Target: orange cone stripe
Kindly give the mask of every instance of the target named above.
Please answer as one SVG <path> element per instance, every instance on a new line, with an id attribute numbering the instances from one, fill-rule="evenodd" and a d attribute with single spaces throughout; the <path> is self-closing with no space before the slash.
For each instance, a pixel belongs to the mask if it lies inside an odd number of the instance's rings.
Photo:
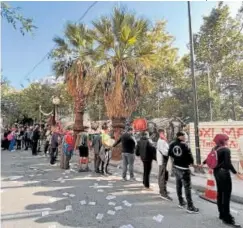
<path id="1" fill-rule="evenodd" d="M 215 184 L 214 180 L 207 180 L 207 185 L 210 186 L 214 187 L 215 185 Z"/>

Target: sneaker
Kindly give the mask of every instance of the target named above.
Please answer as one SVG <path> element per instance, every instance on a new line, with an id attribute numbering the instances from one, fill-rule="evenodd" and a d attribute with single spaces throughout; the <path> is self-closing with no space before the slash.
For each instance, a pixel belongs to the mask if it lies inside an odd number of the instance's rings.
<path id="1" fill-rule="evenodd" d="M 160 198 L 164 199 L 162 200 L 173 201 L 173 200 L 170 196 L 166 195 L 160 195 Z"/>
<path id="2" fill-rule="evenodd" d="M 129 179 L 131 180 L 129 181 L 135 182 L 136 180 L 136 178 L 134 177 Z"/>
<path id="3" fill-rule="evenodd" d="M 233 227 L 241 228 L 242 226 L 241 225 L 236 223 L 233 217 L 232 218 L 230 221 L 224 221 L 223 219 L 223 223 L 226 225 Z"/>
<path id="4" fill-rule="evenodd" d="M 187 209 L 187 213 L 194 214 L 198 214 L 199 213 L 199 209 L 193 206 L 192 207 L 188 207 Z"/>
<path id="5" fill-rule="evenodd" d="M 179 203 L 178 207 L 182 209 L 184 209 L 186 206 L 187 204 L 184 200 L 180 203 Z"/>

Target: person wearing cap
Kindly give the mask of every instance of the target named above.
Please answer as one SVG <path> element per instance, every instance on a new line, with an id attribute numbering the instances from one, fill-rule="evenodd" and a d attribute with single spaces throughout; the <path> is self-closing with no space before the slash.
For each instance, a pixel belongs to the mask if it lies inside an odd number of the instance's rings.
<path id="1" fill-rule="evenodd" d="M 183 209 L 186 205 L 186 203 L 183 198 L 182 195 L 182 187 L 184 184 L 186 198 L 187 202 L 187 212 L 192 214 L 193 213 L 199 213 L 199 209 L 194 206 L 193 203 L 191 193 L 191 174 L 189 166 L 194 164 L 194 160 L 190 149 L 188 146 L 185 141 L 186 140 L 185 133 L 183 132 L 178 132 L 176 136 L 177 137 L 175 141 L 169 145 L 169 155 L 173 160 L 173 164 L 175 172 L 176 180 L 176 185 L 177 195 L 179 200 L 179 204 L 178 206 Z"/>
<path id="2" fill-rule="evenodd" d="M 127 173 L 127 168 L 129 164 L 130 179 L 131 181 L 135 181 L 136 180 L 134 176 L 134 169 L 135 153 L 136 141 L 132 134 L 133 132 L 133 128 L 129 127 L 127 131 L 127 132 L 124 133 L 113 146 L 114 147 L 121 143 L 122 145 L 122 152 L 123 168 L 122 175 L 123 181 L 127 181 L 127 177 L 126 179 Z"/>

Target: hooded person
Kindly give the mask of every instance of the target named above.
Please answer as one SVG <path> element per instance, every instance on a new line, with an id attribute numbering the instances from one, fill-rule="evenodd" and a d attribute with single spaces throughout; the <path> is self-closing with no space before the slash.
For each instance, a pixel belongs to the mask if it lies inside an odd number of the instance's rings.
<path id="1" fill-rule="evenodd" d="M 241 227 L 240 225 L 236 223 L 234 218 L 230 213 L 230 201 L 232 189 L 232 183 L 231 176 L 230 172 L 232 172 L 238 179 L 243 180 L 243 175 L 238 173 L 237 172 L 233 166 L 231 162 L 231 152 L 229 148 L 227 147 L 229 138 L 227 135 L 223 134 L 217 134 L 214 138 L 213 140 L 216 145 L 212 150 L 216 151 L 217 155 L 217 165 L 214 169 L 214 174 L 217 186 L 217 203 L 219 214 L 219 219 L 221 219 L 222 220 L 224 224 L 229 225 L 235 227 Z M 202 163 L 206 165 L 206 160 Z"/>

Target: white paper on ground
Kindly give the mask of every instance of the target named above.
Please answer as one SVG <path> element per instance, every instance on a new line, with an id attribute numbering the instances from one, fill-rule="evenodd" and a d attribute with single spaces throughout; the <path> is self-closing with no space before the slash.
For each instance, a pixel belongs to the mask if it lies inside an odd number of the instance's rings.
<path id="1" fill-rule="evenodd" d="M 240 213 L 236 210 L 232 209 L 230 209 L 231 212 L 236 214 L 237 215 Z"/>
<path id="2" fill-rule="evenodd" d="M 49 215 L 49 211 L 43 211 L 42 213 L 42 217 Z"/>
<path id="3" fill-rule="evenodd" d="M 97 192 L 104 192 L 104 190 L 102 189 L 98 189 Z"/>
<path id="4" fill-rule="evenodd" d="M 82 205 L 86 205 L 87 204 L 85 200 L 81 200 L 83 201 L 80 201 L 81 206 Z"/>
<path id="5" fill-rule="evenodd" d="M 30 177 L 34 177 L 34 175 L 32 174 L 30 175 L 28 176 Z"/>
<path id="6" fill-rule="evenodd" d="M 97 213 L 96 219 L 98 220 L 102 220 L 104 216 L 104 215 L 99 213 L 98 215 Z"/>
<path id="7" fill-rule="evenodd" d="M 68 205 L 67 207 L 66 205 L 66 211 L 71 211 L 72 209 L 72 205 Z"/>
<path id="8" fill-rule="evenodd" d="M 127 200 L 123 200 L 125 201 L 123 201 L 121 202 L 125 204 L 129 202 Z"/>
<path id="9" fill-rule="evenodd" d="M 113 206 L 117 205 L 116 204 L 115 202 L 109 202 L 108 205 Z"/>
<path id="10" fill-rule="evenodd" d="M 109 183 L 108 186 L 113 187 L 113 184 L 111 183 Z"/>
<path id="11" fill-rule="evenodd" d="M 76 196 L 73 194 L 68 195 L 73 198 L 74 197 Z"/>
<path id="12" fill-rule="evenodd" d="M 111 215 L 115 215 L 116 212 L 111 210 L 108 210 L 107 214 Z"/>
<path id="13" fill-rule="evenodd" d="M 115 210 L 118 211 L 123 209 L 122 206 L 119 206 L 115 207 Z"/>
<path id="14" fill-rule="evenodd" d="M 61 195 L 65 196 L 68 196 L 70 194 L 66 192 Z"/>
<path id="15" fill-rule="evenodd" d="M 60 183 L 65 183 L 65 180 L 61 180 Z"/>
<path id="16" fill-rule="evenodd" d="M 116 198 L 116 196 L 114 196 L 110 195 L 106 197 L 107 200 L 111 200 Z"/>
<path id="17" fill-rule="evenodd" d="M 131 207 L 133 205 L 129 203 L 125 203 L 124 205 L 128 207 Z"/>
<path id="18" fill-rule="evenodd" d="M 59 199 L 53 197 L 51 198 L 49 198 L 49 202 L 55 202 Z"/>
<path id="19" fill-rule="evenodd" d="M 100 184 L 96 183 L 95 182 L 94 186 L 98 186 Z"/>
<path id="20" fill-rule="evenodd" d="M 37 174 L 37 176 L 42 176 L 44 174 Z"/>
<path id="21" fill-rule="evenodd" d="M 164 216 L 159 214 L 159 215 L 153 217 L 153 221 L 154 220 L 158 222 L 161 223 L 164 217 Z"/>
<path id="22" fill-rule="evenodd" d="M 69 176 L 65 176 L 65 178 L 69 178 Z"/>
<path id="23" fill-rule="evenodd" d="M 94 206 L 96 205 L 96 202 L 89 202 L 89 205 Z"/>

